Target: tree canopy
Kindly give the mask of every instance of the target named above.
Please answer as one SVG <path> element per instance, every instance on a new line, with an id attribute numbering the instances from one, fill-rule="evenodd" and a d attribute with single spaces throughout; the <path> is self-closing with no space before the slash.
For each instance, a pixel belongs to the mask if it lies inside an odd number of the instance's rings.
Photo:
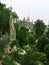
<path id="1" fill-rule="evenodd" d="M 34 28 L 36 36 L 39 37 L 39 36 L 44 34 L 45 28 L 46 27 L 44 23 L 42 22 L 44 21 L 39 19 L 35 21 L 37 22 L 34 23 Z"/>
<path id="2" fill-rule="evenodd" d="M 8 9 L 5 4 L 0 3 L 0 31 L 4 32 L 2 31 L 7 32 L 9 32 L 9 24 L 11 12 L 12 12 L 13 19 L 14 18 L 18 18 L 17 14 L 16 13 L 11 11 L 9 7 Z"/>

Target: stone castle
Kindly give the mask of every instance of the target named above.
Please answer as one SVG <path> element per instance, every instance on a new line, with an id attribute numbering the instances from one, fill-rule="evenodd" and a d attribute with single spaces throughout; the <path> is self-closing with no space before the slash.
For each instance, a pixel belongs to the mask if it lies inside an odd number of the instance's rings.
<path id="1" fill-rule="evenodd" d="M 33 21 L 30 21 L 29 16 L 25 21 L 25 18 L 22 20 L 17 21 L 17 23 L 18 23 L 20 27 L 23 27 L 27 28 L 29 33 L 33 33 Z"/>

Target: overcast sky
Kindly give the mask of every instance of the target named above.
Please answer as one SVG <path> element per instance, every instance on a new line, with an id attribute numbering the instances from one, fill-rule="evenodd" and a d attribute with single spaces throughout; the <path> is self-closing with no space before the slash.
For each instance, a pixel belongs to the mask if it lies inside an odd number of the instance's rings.
<path id="1" fill-rule="evenodd" d="M 13 10 L 17 13 L 20 19 L 23 19 L 24 17 L 27 18 L 29 16 L 32 21 L 33 18 L 33 21 L 37 20 L 38 18 L 43 20 L 46 24 L 49 22 L 49 0 L 1 0 L 2 3 L 6 3 L 8 7 L 9 6 L 12 6 Z M 11 1 L 11 2 L 10 3 L 10 1 Z"/>

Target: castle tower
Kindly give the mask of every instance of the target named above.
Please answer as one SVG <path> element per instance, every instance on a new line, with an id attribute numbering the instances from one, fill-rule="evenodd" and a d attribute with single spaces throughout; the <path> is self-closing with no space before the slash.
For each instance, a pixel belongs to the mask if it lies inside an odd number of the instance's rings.
<path id="1" fill-rule="evenodd" d="M 10 25 L 10 43 L 12 43 L 12 41 L 16 40 L 16 33 L 14 25 L 14 21 L 12 15 L 12 9 L 11 7 L 10 19 L 9 23 Z"/>
<path id="2" fill-rule="evenodd" d="M 11 49 L 10 45 L 15 39 L 16 41 L 16 33 L 14 25 L 14 21 L 12 15 L 12 8 L 10 6 L 11 11 L 10 14 L 10 18 L 9 23 L 10 27 L 9 31 L 10 30 L 9 36 L 9 40 L 10 40 L 9 44 L 6 45 L 4 51 L 6 54 L 9 53 L 11 53 L 10 49 Z"/>

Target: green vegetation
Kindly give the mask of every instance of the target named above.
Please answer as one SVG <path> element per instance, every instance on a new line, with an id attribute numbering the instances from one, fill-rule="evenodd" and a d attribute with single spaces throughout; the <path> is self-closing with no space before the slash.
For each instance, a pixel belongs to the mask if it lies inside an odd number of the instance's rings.
<path id="1" fill-rule="evenodd" d="M 18 18 L 17 14 L 16 13 L 11 11 L 12 10 L 10 8 L 6 8 L 6 5 L 5 4 L 1 4 L 0 2 L 0 35 L 4 34 L 5 32 L 9 32 L 9 25 L 10 17 L 10 13 L 12 12 L 13 18 Z"/>
<path id="2" fill-rule="evenodd" d="M 35 33 L 38 38 L 39 36 L 44 34 L 45 28 L 46 27 L 44 23 L 43 24 L 43 20 L 39 20 L 39 18 L 34 24 Z"/>
<path id="3" fill-rule="evenodd" d="M 34 25 L 34 30 L 35 34 L 33 34 L 29 33 L 27 28 L 23 27 L 20 27 L 18 23 L 17 22 L 15 23 L 14 24 L 16 32 L 16 40 L 12 42 L 9 46 L 10 47 L 9 52 L 11 53 L 7 53 L 7 51 L 5 54 L 5 47 L 6 49 L 9 43 L 4 41 L 1 42 L 0 40 L 0 61 L 3 61 L 1 62 L 0 63 L 2 63 L 2 65 L 17 65 L 17 63 L 15 62 L 17 62 L 21 65 L 49 65 L 49 27 L 47 28 L 45 27 L 47 27 L 43 22 L 43 21 L 38 19 L 33 25 Z M 5 4 L 1 4 L 0 2 L 0 36 L 3 34 L 5 34 L 5 32 L 9 32 L 10 34 L 9 30 L 9 26 L 10 12 L 12 12 L 13 18 L 13 19 L 17 19 L 18 17 L 16 13 L 11 11 L 10 8 L 6 8 L 6 5 Z M 46 32 L 44 31 L 47 30 Z"/>

